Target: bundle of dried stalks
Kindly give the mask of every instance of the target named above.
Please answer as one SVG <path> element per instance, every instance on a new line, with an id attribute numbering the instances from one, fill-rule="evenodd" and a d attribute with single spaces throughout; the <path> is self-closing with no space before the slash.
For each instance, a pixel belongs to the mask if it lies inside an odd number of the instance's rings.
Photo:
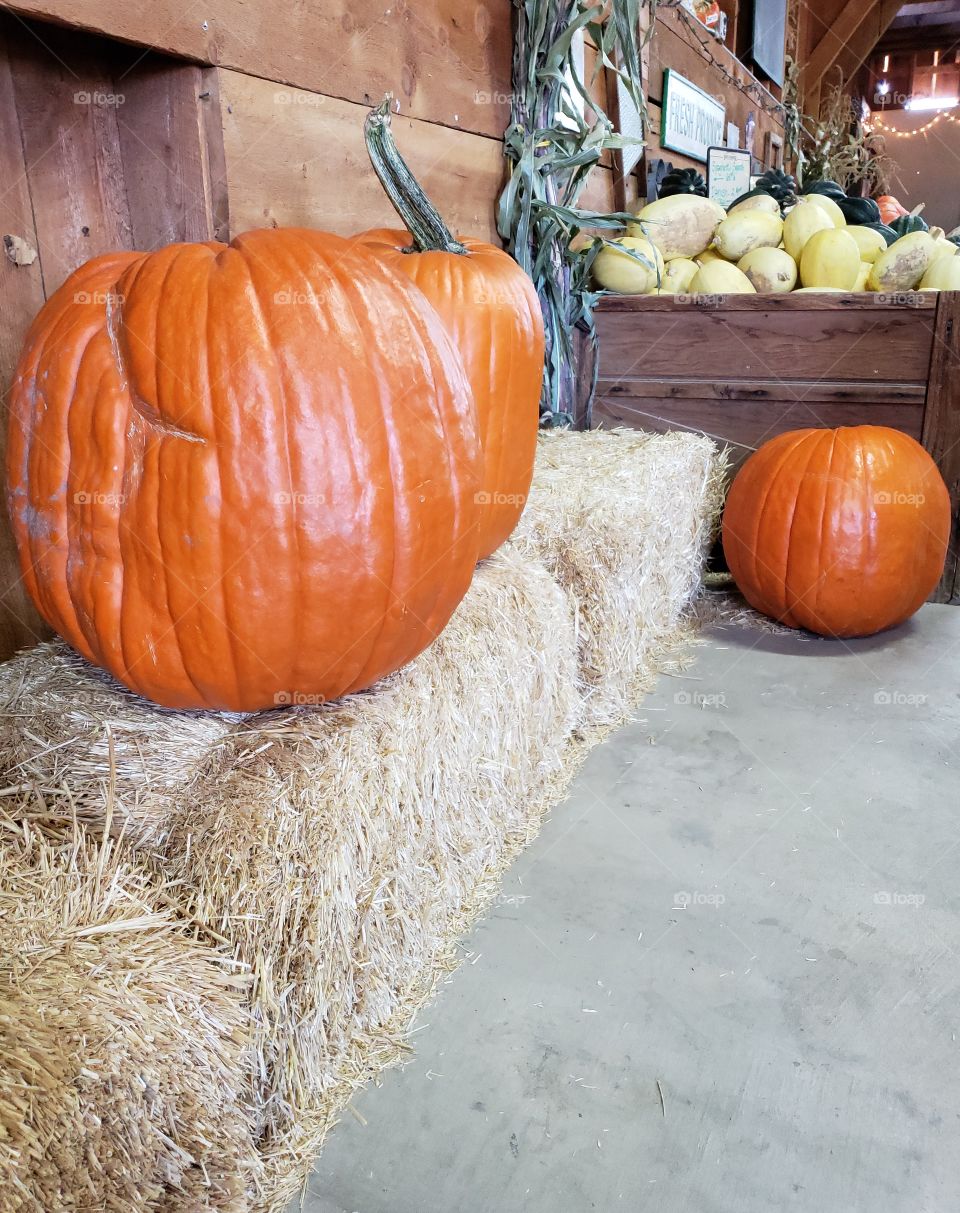
<path id="1" fill-rule="evenodd" d="M 723 494 L 724 461 L 709 438 L 676 432 L 661 436 L 618 430 L 543 437 L 531 497 L 512 541 L 525 555 L 540 560 L 566 591 L 577 616 L 580 675 L 585 701 L 584 728 L 607 727 L 623 720 L 650 685 L 662 653 L 667 649 L 696 593 L 705 555 L 717 526 Z"/>
<path id="2" fill-rule="evenodd" d="M 33 1213 L 88 1209 L 111 1213 L 171 1210 L 245 1212 L 261 1166 L 252 1139 L 246 1099 L 249 1043 L 248 980 L 229 957 L 190 939 L 167 905 L 164 880 L 126 861 L 115 843 L 93 844 L 78 831 L 55 846 L 25 825 L 12 829 L 8 818 L 0 858 L 0 1208 Z"/>
<path id="3" fill-rule="evenodd" d="M 716 513 L 718 469 L 711 444 L 697 437 L 592 434 L 545 438 L 531 502 L 517 539 L 479 569 L 469 594 L 439 640 L 416 661 L 375 688 L 332 705 L 287 709 L 241 719 L 161 712 L 114 688 L 58 646 L 19 657 L 0 672 L 4 708 L 0 753 L 19 819 L 70 830 L 75 804 L 89 828 L 103 831 L 115 811 L 181 919 L 252 975 L 247 1005 L 254 1022 L 249 1074 L 251 1131 L 264 1168 L 251 1189 L 251 1209 L 279 1211 L 300 1182 L 329 1125 L 356 1086 L 402 1055 L 414 1013 L 454 962 L 456 942 L 492 892 L 504 867 L 535 833 L 584 753 L 578 730 L 622 717 L 656 666 L 698 584 L 703 547 Z M 224 1077 L 201 1068 L 182 1081 L 210 1082 L 206 1107 L 223 1098 Z M 153 1207 L 179 1213 L 204 1206 L 173 1197 Z M 196 946 L 183 940 L 186 969 L 197 962 Z M 95 1088 L 86 1108 L 100 1117 Z"/>

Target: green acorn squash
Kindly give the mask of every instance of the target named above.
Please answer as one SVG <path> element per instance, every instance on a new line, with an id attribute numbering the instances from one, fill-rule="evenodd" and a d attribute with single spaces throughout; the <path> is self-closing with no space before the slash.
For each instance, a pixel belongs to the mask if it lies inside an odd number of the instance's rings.
<path id="1" fill-rule="evenodd" d="M 889 225 L 896 234 L 898 238 L 915 232 L 925 232 L 929 230 L 929 226 L 920 214 L 907 214 L 897 218 Z"/>
<path id="2" fill-rule="evenodd" d="M 873 199 L 859 197 L 855 198 L 845 197 L 836 201 L 844 215 L 848 225 L 862 225 L 880 223 L 881 219 L 879 206 Z"/>
<path id="3" fill-rule="evenodd" d="M 847 197 L 846 193 L 842 187 L 836 182 L 831 180 L 815 180 L 804 184 L 801 191 L 802 194 L 820 193 L 833 198 L 838 202 Z"/>
<path id="4" fill-rule="evenodd" d="M 879 232 L 885 240 L 888 247 L 892 244 L 899 238 L 897 232 L 888 225 L 881 222 L 870 223 L 859 225 Z"/>
<path id="5" fill-rule="evenodd" d="M 779 169 L 769 169 L 758 179 L 756 188 L 763 190 L 775 198 L 782 207 L 791 203 L 796 195 L 798 187 L 795 177 Z"/>
<path id="6" fill-rule="evenodd" d="M 680 194 L 692 194 L 703 197 L 707 197 L 707 185 L 705 179 L 697 170 L 690 168 L 675 169 L 665 175 L 660 184 L 658 191 L 658 198 L 663 198 Z"/>

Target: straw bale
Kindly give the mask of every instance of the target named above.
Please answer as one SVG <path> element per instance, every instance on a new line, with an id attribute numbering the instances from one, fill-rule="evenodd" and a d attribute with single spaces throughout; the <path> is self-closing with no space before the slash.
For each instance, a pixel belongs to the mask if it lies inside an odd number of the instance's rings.
<path id="1" fill-rule="evenodd" d="M 414 1013 L 455 962 L 456 942 L 494 891 L 503 868 L 534 834 L 598 731 L 626 715 L 681 631 L 719 505 L 720 462 L 710 441 L 689 435 L 651 436 L 621 432 L 544 438 L 531 498 L 515 539 L 480 567 L 463 603 L 437 642 L 410 665 L 366 692 L 320 707 L 296 707 L 245 717 L 162 711 L 134 697 L 54 642 L 0 667 L 0 804 L 21 825 L 73 831 L 75 816 L 92 832 L 118 831 L 155 882 L 154 896 L 212 948 L 220 947 L 251 978 L 244 1002 L 252 1021 L 246 1076 L 251 1135 L 264 1170 L 254 1174 L 232 1129 L 209 1136 L 206 1109 L 238 1107 L 234 1021 L 224 1019 L 223 1055 L 212 1054 L 215 1012 L 177 1011 L 205 1058 L 168 1075 L 171 1101 L 183 1097 L 210 1148 L 207 1173 L 242 1175 L 253 1210 L 279 1212 L 294 1189 L 354 1087 L 403 1055 Z M 148 1175 L 123 1133 L 140 1134 L 97 1086 L 76 1093 L 84 1114 L 105 1125 Z M 212 962 L 197 943 L 197 954 L 184 955 L 178 987 L 205 997 L 200 971 Z M 129 964 L 133 935 L 96 935 L 104 966 Z M 111 1023 L 109 1007 L 91 1005 L 91 1030 Z M 156 987 L 133 985 L 151 1007 Z M 61 1155 L 82 1149 L 68 1134 Z M 186 1046 L 178 1036 L 168 1051 L 181 1057 Z"/>
<path id="2" fill-rule="evenodd" d="M 623 429 L 582 434 L 559 433 L 542 437 L 531 496 L 512 541 L 524 555 L 540 560 L 568 593 L 578 621 L 580 677 L 585 700 L 584 729 L 608 727 L 623 720 L 653 682 L 661 654 L 675 642 L 677 630 L 696 593 L 705 556 L 717 526 L 723 493 L 724 459 L 707 437 L 677 432 L 657 436 Z"/>
<path id="3" fill-rule="evenodd" d="M 534 834 L 565 770 L 566 747 L 578 714 L 573 623 L 564 595 L 542 568 L 506 551 L 483 564 L 465 601 L 438 641 L 411 665 L 375 689 L 317 711 L 293 710 L 253 717 L 236 729 L 227 780 L 175 815 L 163 851 L 163 869 L 184 888 L 190 913 L 232 942 L 237 957 L 254 971 L 257 1048 L 258 1137 L 270 1170 L 274 1202 L 290 1193 L 334 1115 L 356 1084 L 399 1055 L 414 1010 L 449 966 L 452 949 L 507 862 Z"/>
<path id="4" fill-rule="evenodd" d="M 259 1169 L 245 1097 L 249 1042 L 248 981 L 229 958 L 188 937 L 163 903 L 163 880 L 124 859 L 115 843 L 93 844 L 78 831 L 55 846 L 24 825 L 11 832 L 8 820 L 0 853 L 0 1207 L 11 1213 L 55 1213 L 94 1209 L 102 1213 L 245 1213 Z"/>
<path id="5" fill-rule="evenodd" d="M 41 644 L 0 665 L 0 767 L 7 783 L 6 796 L 31 792 L 45 813 L 53 811 L 95 822 L 102 817 L 108 783 L 112 778 L 114 824 L 144 840 L 153 836 L 169 817 L 171 800 L 179 794 L 188 795 L 197 776 L 216 762 L 217 747 L 241 716 L 227 713 L 179 712 L 159 708 L 127 690 L 106 673 L 90 665 L 60 640 Z"/>

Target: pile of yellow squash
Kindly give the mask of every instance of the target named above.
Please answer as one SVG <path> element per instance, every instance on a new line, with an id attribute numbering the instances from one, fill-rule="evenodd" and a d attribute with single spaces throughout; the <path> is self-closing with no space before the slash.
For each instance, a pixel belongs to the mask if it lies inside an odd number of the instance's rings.
<path id="1" fill-rule="evenodd" d="M 593 262 L 595 284 L 608 291 L 631 294 L 704 294 L 812 292 L 899 292 L 917 290 L 960 290 L 960 259 L 957 248 L 939 228 L 904 235 L 888 246 L 882 234 L 865 226 L 848 226 L 839 205 L 827 195 L 813 193 L 803 196 L 782 216 L 778 202 L 766 193 L 749 197 L 727 211 L 710 199 L 686 193 L 662 198 L 643 207 L 622 237 L 604 241 Z"/>

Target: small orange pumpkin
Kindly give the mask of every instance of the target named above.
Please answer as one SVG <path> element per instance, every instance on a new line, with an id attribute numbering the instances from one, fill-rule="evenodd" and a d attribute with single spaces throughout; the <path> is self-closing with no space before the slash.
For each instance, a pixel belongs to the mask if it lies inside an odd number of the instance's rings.
<path id="1" fill-rule="evenodd" d="M 722 528 L 723 552 L 737 585 L 752 606 L 783 623 L 833 637 L 866 636 L 904 622 L 926 600 L 942 574 L 950 531 L 951 509 L 947 488 L 932 458 L 913 438 L 893 428 L 867 425 L 834 429 L 806 429 L 781 434 L 763 445 L 742 467 L 729 491 Z"/>
<path id="2" fill-rule="evenodd" d="M 900 202 L 893 196 L 885 195 L 880 196 L 875 199 L 879 208 L 881 222 L 888 225 L 898 218 L 909 214 L 908 210 L 902 206 Z"/>
<path id="3" fill-rule="evenodd" d="M 473 391 L 484 458 L 483 482 L 480 492 L 480 557 L 493 553 L 511 534 L 525 505 L 533 473 L 544 362 L 544 325 L 537 292 L 530 278 L 504 249 L 466 236 L 454 239 L 396 148 L 390 127 L 389 101 L 385 102 L 367 118 L 366 137 L 371 161 L 390 199 L 409 230 L 373 229 L 354 238 L 372 249 L 390 268 L 411 278 L 435 308 L 459 352 Z"/>

